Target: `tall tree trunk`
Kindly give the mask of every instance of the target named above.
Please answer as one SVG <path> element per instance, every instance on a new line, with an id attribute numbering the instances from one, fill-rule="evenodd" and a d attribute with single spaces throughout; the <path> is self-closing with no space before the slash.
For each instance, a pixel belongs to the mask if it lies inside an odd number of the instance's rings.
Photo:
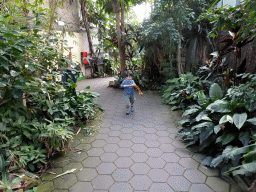
<path id="1" fill-rule="evenodd" d="M 86 7 L 86 2 L 87 4 L 86 0 L 82 0 L 80 1 L 81 5 L 81 8 L 82 18 L 84 26 L 86 32 L 89 45 L 89 49 L 91 58 L 93 58 L 94 54 L 94 52 L 92 40 L 89 27 L 89 24 L 87 20 Z M 81 69 L 84 75 L 85 75 L 85 70 L 83 62 L 81 65 Z M 93 65 L 94 67 L 94 62 Z"/>
<path id="2" fill-rule="evenodd" d="M 183 72 L 183 70 L 181 60 L 181 34 L 180 27 L 178 24 L 178 34 L 179 32 L 178 40 L 177 55 L 177 67 L 179 78 L 180 76 Z"/>
<path id="3" fill-rule="evenodd" d="M 119 4 L 118 0 L 111 0 L 112 6 L 115 14 L 116 20 L 117 39 L 118 43 L 118 47 L 120 56 L 121 68 L 121 75 L 124 75 L 125 73 L 125 51 L 122 44 L 122 36 L 120 22 L 121 21 L 120 18 L 120 2 Z"/>
<path id="4" fill-rule="evenodd" d="M 89 49 L 91 57 L 93 57 L 94 53 L 93 45 L 92 43 L 92 39 L 90 33 L 89 24 L 87 20 L 87 16 L 88 16 L 86 13 L 86 5 L 87 7 L 86 2 L 87 4 L 86 0 L 81 0 L 81 10 L 83 22 L 86 32 L 88 40 L 89 45 Z"/>

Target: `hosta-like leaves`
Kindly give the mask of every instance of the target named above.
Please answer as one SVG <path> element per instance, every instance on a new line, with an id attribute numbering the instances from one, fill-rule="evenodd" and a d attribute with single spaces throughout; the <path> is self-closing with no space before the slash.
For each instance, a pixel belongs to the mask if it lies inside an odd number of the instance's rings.
<path id="1" fill-rule="evenodd" d="M 209 128 L 213 128 L 214 126 L 215 125 L 211 122 L 202 122 L 204 123 L 200 123 L 192 127 L 191 130 L 197 129 L 201 129 L 205 127 Z"/>
<path id="2" fill-rule="evenodd" d="M 189 109 L 184 112 L 182 116 L 184 117 L 188 115 L 190 115 L 197 112 L 199 109 L 197 108 L 193 108 L 195 109 Z"/>
<path id="3" fill-rule="evenodd" d="M 209 156 L 205 158 L 201 163 L 202 165 L 209 166 L 211 165 L 211 162 L 213 158 L 212 156 Z"/>
<path id="4" fill-rule="evenodd" d="M 254 125 L 256 125 L 256 117 L 253 118 L 246 120 Z"/>
<path id="5" fill-rule="evenodd" d="M 211 113 L 216 112 L 223 113 L 227 113 L 232 111 L 230 110 L 228 101 L 222 100 L 216 100 L 216 101 L 208 106 L 207 107 L 206 109 L 211 111 Z"/>
<path id="6" fill-rule="evenodd" d="M 237 170 L 233 171 L 233 175 L 237 175 L 240 174 L 242 175 L 250 173 L 256 173 L 256 162 L 251 162 L 253 163 L 244 164 L 241 166 L 239 170 Z"/>
<path id="7" fill-rule="evenodd" d="M 220 119 L 219 124 L 225 124 L 226 122 L 233 123 L 233 121 L 232 117 L 228 115 L 225 115 Z"/>
<path id="8" fill-rule="evenodd" d="M 234 140 L 236 136 L 235 135 L 234 133 L 229 133 L 224 135 L 223 135 L 217 138 L 216 143 L 221 142 L 222 142 L 222 145 L 225 145 L 229 143 Z"/>
<path id="9" fill-rule="evenodd" d="M 245 122 L 247 118 L 247 113 L 237 114 L 237 113 L 233 115 L 233 119 L 235 126 L 239 129 L 241 129 Z"/>
<path id="10" fill-rule="evenodd" d="M 215 83 L 213 84 L 212 84 L 210 88 L 209 93 L 210 98 L 215 99 L 219 99 L 223 98 L 223 92 L 220 86 L 216 83 Z"/>
<path id="11" fill-rule="evenodd" d="M 202 144 L 207 138 L 208 140 L 208 138 L 213 132 L 213 126 L 209 126 L 211 127 L 208 127 L 203 131 L 200 133 L 200 144 Z"/>
<path id="12" fill-rule="evenodd" d="M 247 146 L 250 140 L 250 137 L 249 132 L 240 132 L 239 135 L 239 140 L 244 144 L 242 145 Z"/>
<path id="13" fill-rule="evenodd" d="M 219 125 L 214 126 L 214 133 L 217 134 L 219 134 L 217 133 L 221 130 L 221 126 L 223 126 L 223 124 L 219 124 Z"/>

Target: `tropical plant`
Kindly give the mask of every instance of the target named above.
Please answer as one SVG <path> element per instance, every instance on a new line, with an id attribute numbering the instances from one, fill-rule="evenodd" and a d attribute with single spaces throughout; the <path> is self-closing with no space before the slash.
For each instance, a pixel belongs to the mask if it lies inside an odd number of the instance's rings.
<path id="1" fill-rule="evenodd" d="M 76 91 L 77 84 L 70 81 L 63 84 L 57 81 L 61 75 L 57 67 L 65 63 L 65 58 L 59 52 L 60 43 L 57 36 L 53 33 L 48 33 L 44 29 L 44 20 L 46 16 L 37 1 L 27 4 L 25 0 L 23 4 L 12 2 L 7 2 L 3 10 L 9 10 L 0 17 L 0 37 L 1 41 L 0 46 L 0 109 L 0 128 L 1 150 L 5 151 L 4 155 L 0 154 L 1 180 L 4 178 L 4 170 L 10 172 L 20 169 L 24 170 L 37 171 L 43 170 L 50 157 L 60 151 L 68 149 L 68 143 L 74 133 L 72 126 L 77 122 L 84 124 L 94 117 L 99 106 L 92 100 L 100 94 L 87 91 Z M 29 5 L 32 11 L 30 16 L 35 23 L 26 23 L 26 18 L 19 19 L 18 16 L 22 15 L 22 11 L 27 10 L 25 5 Z M 4 182 L 4 187 L 9 186 L 8 182 Z M 16 16 L 12 9 L 18 10 Z M 9 3 L 14 3 L 12 8 Z"/>
<path id="2" fill-rule="evenodd" d="M 171 105 L 174 106 L 170 109 L 173 110 L 178 109 L 182 109 L 184 110 L 187 106 L 192 104 L 196 104 L 196 100 L 194 100 L 194 97 L 197 92 L 201 90 L 201 91 L 205 89 L 207 90 L 206 82 L 201 81 L 200 82 L 199 77 L 195 76 L 191 73 L 187 73 L 185 74 L 181 74 L 180 78 L 176 78 L 168 80 L 166 82 L 168 86 L 166 90 L 163 93 L 162 98 L 165 104 Z"/>

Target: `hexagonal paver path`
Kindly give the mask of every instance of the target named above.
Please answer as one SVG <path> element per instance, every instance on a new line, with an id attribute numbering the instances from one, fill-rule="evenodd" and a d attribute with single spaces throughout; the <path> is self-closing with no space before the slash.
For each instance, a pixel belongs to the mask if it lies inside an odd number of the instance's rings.
<path id="1" fill-rule="evenodd" d="M 91 87 L 90 91 L 98 92 L 102 95 L 94 100 L 105 110 L 100 122 L 94 121 L 98 128 L 96 132 L 89 136 L 83 131 L 76 135 L 71 143 L 72 150 L 62 157 L 52 162 L 55 170 L 59 174 L 75 168 L 75 171 L 57 178 L 53 179 L 55 175 L 46 174 L 43 178 L 43 184 L 39 186 L 37 191 L 45 191 L 49 192 L 54 191 L 85 192 L 134 192 L 143 191 L 156 192 L 160 191 L 169 192 L 179 192 L 183 191 L 196 192 L 229 192 L 234 191 L 234 186 L 232 186 L 219 177 L 219 170 L 207 168 L 199 164 L 205 156 L 189 150 L 185 146 L 181 141 L 174 137 L 179 128 L 175 124 L 181 115 L 177 112 L 170 111 L 169 106 L 163 106 L 159 92 L 145 91 L 141 98 L 136 92 L 136 100 L 134 108 L 134 112 L 127 116 L 126 111 L 123 90 L 108 87 L 109 81 L 115 79 L 112 77 L 104 78 L 90 79 L 78 82 L 78 90 L 82 90 L 89 85 Z"/>

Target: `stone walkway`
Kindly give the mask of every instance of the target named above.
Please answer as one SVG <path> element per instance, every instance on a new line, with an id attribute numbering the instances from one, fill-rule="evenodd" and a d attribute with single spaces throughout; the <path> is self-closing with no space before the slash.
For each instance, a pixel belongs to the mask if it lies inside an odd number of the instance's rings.
<path id="1" fill-rule="evenodd" d="M 135 111 L 127 117 L 125 114 L 126 110 L 124 101 L 123 90 L 108 88 L 108 83 L 113 77 L 85 80 L 77 83 L 80 91 L 90 84 L 91 88 L 90 91 L 95 91 L 102 95 L 95 100 L 99 104 L 106 110 L 99 124 L 96 123 L 95 126 L 100 125 L 98 131 L 89 137 L 83 132 L 74 137 L 71 147 L 74 149 L 84 149 L 84 151 L 70 151 L 64 156 L 59 158 L 52 162 L 55 170 L 59 174 L 76 167 L 76 172 L 52 179 L 55 175 L 46 172 L 42 177 L 44 181 L 38 188 L 38 191 L 71 192 L 136 192 L 140 191 L 159 192 L 157 191 L 172 192 L 186 191 L 193 192 L 239 192 L 238 187 L 230 185 L 219 177 L 219 170 L 206 168 L 199 164 L 205 156 L 196 152 L 192 149 L 187 149 L 182 142 L 175 138 L 179 128 L 177 123 L 180 119 L 180 114 L 177 112 L 171 112 L 169 106 L 163 106 L 159 92 L 145 91 L 143 96 L 139 97 L 137 92 L 136 94 Z"/>

